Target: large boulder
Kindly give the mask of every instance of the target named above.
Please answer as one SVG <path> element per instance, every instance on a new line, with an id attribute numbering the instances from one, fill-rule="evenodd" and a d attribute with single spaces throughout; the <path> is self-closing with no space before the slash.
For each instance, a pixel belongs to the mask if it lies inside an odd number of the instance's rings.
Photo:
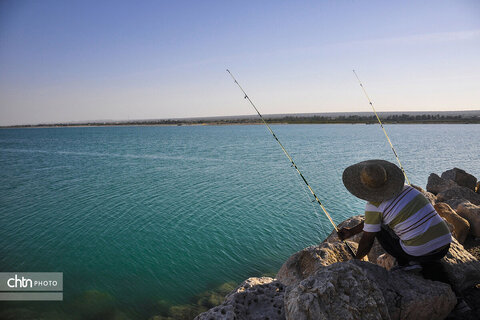
<path id="1" fill-rule="evenodd" d="M 446 200 L 455 199 L 463 199 L 467 200 L 476 205 L 480 205 L 480 194 L 478 194 L 473 191 L 472 190 L 465 187 L 460 186 L 456 186 L 454 187 L 449 189 L 441 192 L 437 195 L 437 201 L 440 202 L 445 202 Z"/>
<path id="2" fill-rule="evenodd" d="M 465 219 L 458 215 L 448 204 L 444 203 L 436 203 L 434 207 L 438 214 L 452 225 L 454 229 L 452 233 L 453 235 L 459 242 L 463 244 L 468 235 L 470 228 L 470 223 Z"/>
<path id="3" fill-rule="evenodd" d="M 388 308 L 382 293 L 375 282 L 370 281 L 362 269 L 354 264 L 348 263 L 338 263 L 322 269 L 322 271 L 311 276 L 302 281 L 296 286 L 288 287 L 285 297 L 285 302 L 286 318 L 294 320 L 325 319 L 340 319 L 344 320 L 351 319 L 389 319 Z"/>
<path id="4" fill-rule="evenodd" d="M 354 262 L 363 268 L 370 280 L 375 282 L 383 293 L 391 319 L 442 319 L 446 317 L 454 307 L 457 301 L 455 294 L 450 286 L 441 282 L 428 280 L 421 277 L 421 276 L 399 270 L 389 272 L 375 265 L 368 263 L 357 262 Z"/>
<path id="5" fill-rule="evenodd" d="M 480 261 L 473 256 L 457 241 L 454 238 L 447 254 L 441 261 L 452 285 L 453 285 L 457 292 L 462 292 L 463 290 L 476 285 L 480 283 Z"/>
<path id="6" fill-rule="evenodd" d="M 480 237 L 480 206 L 476 205 L 473 204 L 467 201 L 464 201 L 457 206 L 457 213 L 464 218 L 469 221 L 470 225 L 470 232 L 473 236 L 478 237 Z"/>
<path id="7" fill-rule="evenodd" d="M 324 242 L 317 246 L 308 247 L 292 255 L 281 267 L 276 276 L 279 281 L 288 286 L 295 284 L 314 274 L 321 269 L 327 266 L 337 262 L 347 261 L 353 259 L 344 242 Z M 348 242 L 356 251 L 357 244 L 353 242 Z"/>
<path id="8" fill-rule="evenodd" d="M 458 185 L 452 180 L 443 179 L 436 174 L 432 172 L 428 178 L 428 179 L 426 190 L 431 193 L 435 195 L 456 186 Z"/>
<path id="9" fill-rule="evenodd" d="M 287 319 L 339 319 L 343 320 L 352 319 L 443 319 L 448 315 L 455 305 L 457 299 L 449 286 L 443 283 L 430 281 L 406 272 L 390 272 L 376 265 L 366 262 L 350 261 L 345 263 L 336 263 L 309 277 L 298 284 L 287 288 L 285 296 L 285 310 Z"/>
<path id="10" fill-rule="evenodd" d="M 281 320 L 285 319 L 284 304 L 284 296 L 285 286 L 280 282 L 268 277 L 250 278 L 246 280 L 226 297 L 224 302 L 220 305 L 209 310 L 195 317 L 195 320 L 208 320 L 212 319 L 219 320 L 236 319 L 240 320 L 255 319 L 262 319 Z"/>
<path id="11" fill-rule="evenodd" d="M 368 278 L 376 283 L 382 292 L 387 303 L 388 309 L 391 319 L 442 319 L 446 317 L 454 307 L 457 301 L 455 295 L 450 286 L 444 283 L 425 279 L 418 275 L 399 270 L 389 272 L 375 265 L 369 263 L 355 262 L 357 265 L 361 266 L 366 273 Z"/>
<path id="12" fill-rule="evenodd" d="M 369 261 L 376 261 L 378 257 L 385 252 L 378 241 L 375 238 L 372 248 L 367 256 Z M 337 228 L 340 229 L 345 227 L 347 228 L 351 228 L 361 223 L 364 219 L 364 215 L 358 215 L 347 219 L 339 224 Z M 329 236 L 323 241 L 325 242 L 333 243 L 341 241 L 340 240 L 337 233 L 334 229 Z M 354 242 L 358 244 L 364 232 L 362 232 L 348 239 L 350 241 Z"/>
<path id="13" fill-rule="evenodd" d="M 477 180 L 473 175 L 469 174 L 463 170 L 458 168 L 453 168 L 453 169 L 446 171 L 442 173 L 441 178 L 448 180 L 452 180 L 458 184 L 460 186 L 466 187 L 474 191 L 476 186 Z"/>

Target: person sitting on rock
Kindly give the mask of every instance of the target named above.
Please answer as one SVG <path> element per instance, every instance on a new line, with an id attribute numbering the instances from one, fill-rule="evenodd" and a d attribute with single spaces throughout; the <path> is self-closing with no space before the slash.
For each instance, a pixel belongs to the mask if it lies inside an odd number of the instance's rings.
<path id="1" fill-rule="evenodd" d="M 342 240 L 364 231 L 355 258 L 360 259 L 367 255 L 371 248 L 376 237 L 385 251 L 396 258 L 399 266 L 409 269 L 420 269 L 429 266 L 445 256 L 448 251 L 452 238 L 450 231 L 447 225 L 439 215 L 426 197 L 413 187 L 404 184 L 405 178 L 402 171 L 395 164 L 382 160 L 369 160 L 352 165 L 344 170 L 343 177 L 343 182 L 348 191 L 358 198 L 368 201 L 365 210 L 365 221 L 353 228 L 342 228 L 339 232 L 339 236 Z"/>
<path id="2" fill-rule="evenodd" d="M 413 187 L 404 184 L 405 178 L 401 169 L 394 164 L 383 160 L 369 160 L 352 165 L 345 169 L 342 177 L 344 185 L 354 196 L 367 201 L 364 221 L 352 228 L 343 228 L 338 231 L 338 235 L 341 240 L 349 238 L 363 231 L 355 258 L 361 259 L 368 254 L 376 238 L 386 252 L 396 258 L 398 265 L 397 269 L 421 272 L 424 278 L 443 282 L 451 285 L 440 259 L 446 255 L 452 241 L 452 236 L 446 223 L 438 214 L 427 198 L 419 191 Z"/>

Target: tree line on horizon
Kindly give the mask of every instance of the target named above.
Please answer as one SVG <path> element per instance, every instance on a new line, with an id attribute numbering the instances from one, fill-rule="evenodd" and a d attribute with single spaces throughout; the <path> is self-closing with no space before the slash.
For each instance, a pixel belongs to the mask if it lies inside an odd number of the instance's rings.
<path id="1" fill-rule="evenodd" d="M 450 115 L 432 114 L 410 115 L 411 114 L 397 114 L 384 116 L 380 116 L 381 121 L 385 123 L 463 123 L 480 123 L 480 116 L 474 116 Z M 351 115 L 345 116 L 341 115 L 336 117 L 320 116 L 305 117 L 289 116 L 277 119 L 271 119 L 271 122 L 304 123 L 377 123 L 378 121 L 375 115 L 371 115 L 367 116 L 363 115 Z"/>
<path id="2" fill-rule="evenodd" d="M 127 125 L 180 125 L 237 124 L 251 124 L 262 123 L 261 119 L 241 118 L 236 119 L 213 119 L 209 120 L 201 119 L 187 119 L 142 120 L 103 122 L 73 123 L 42 124 L 34 125 L 25 125 L 7 126 L 10 127 L 46 127 L 89 126 L 104 126 Z M 375 115 L 351 115 L 329 116 L 320 115 L 308 116 L 301 116 L 290 115 L 286 116 L 273 118 L 265 117 L 266 121 L 273 124 L 310 124 L 347 123 L 351 124 L 358 123 L 372 124 L 377 123 L 377 119 Z M 382 123 L 396 123 L 480 123 L 480 116 L 460 115 L 424 114 L 417 114 L 415 115 L 403 113 L 405 114 L 396 114 L 384 116 L 380 116 Z"/>

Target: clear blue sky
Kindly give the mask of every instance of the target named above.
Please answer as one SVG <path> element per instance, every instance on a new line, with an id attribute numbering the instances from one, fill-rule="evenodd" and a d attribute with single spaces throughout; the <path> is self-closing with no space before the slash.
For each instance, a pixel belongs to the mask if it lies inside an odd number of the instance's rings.
<path id="1" fill-rule="evenodd" d="M 342 111 L 370 111 L 352 72 L 353 67 L 357 70 L 379 111 L 444 110 L 467 110 L 480 109 L 480 1 L 158 1 L 4 1 L 0 2 L 0 125 L 107 119 L 139 119 L 254 114 L 224 69 L 231 70 L 263 113 L 329 112 Z"/>

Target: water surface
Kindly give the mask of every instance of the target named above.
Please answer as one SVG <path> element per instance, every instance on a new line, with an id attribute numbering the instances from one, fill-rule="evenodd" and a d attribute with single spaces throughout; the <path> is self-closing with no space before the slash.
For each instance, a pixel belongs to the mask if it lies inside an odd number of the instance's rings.
<path id="1" fill-rule="evenodd" d="M 241 281 L 247 277 L 276 272 L 286 258 L 299 249 L 320 242 L 333 228 L 306 192 L 300 179 L 273 138 L 263 126 L 246 126 L 108 127 L 19 129 L 0 129 L 0 271 L 64 272 L 65 302 L 56 304 L 65 306 L 88 289 L 110 294 L 125 313 L 133 317 L 146 318 L 155 311 L 154 304 L 163 299 L 175 304 L 186 303 L 194 295 L 227 281 Z M 396 161 L 381 130 L 377 125 L 272 125 L 274 130 L 337 223 L 349 216 L 361 213 L 364 203 L 350 195 L 342 185 L 341 176 L 344 168 L 359 161 L 375 158 Z M 433 171 L 438 174 L 453 167 L 459 167 L 479 177 L 480 125 L 387 125 L 386 127 L 412 183 L 425 187 L 428 175 Z"/>

